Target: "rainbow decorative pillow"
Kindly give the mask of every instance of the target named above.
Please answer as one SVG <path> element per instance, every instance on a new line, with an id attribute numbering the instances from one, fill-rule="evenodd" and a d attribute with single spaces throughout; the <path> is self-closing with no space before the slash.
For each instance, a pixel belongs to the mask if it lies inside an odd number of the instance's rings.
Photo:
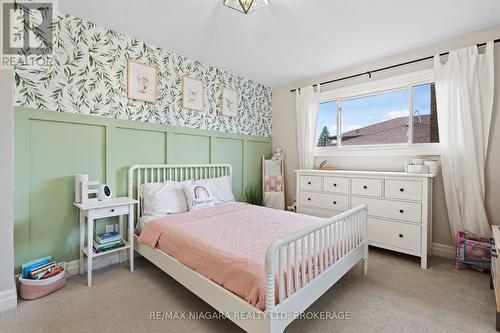
<path id="1" fill-rule="evenodd" d="M 184 184 L 183 188 L 189 205 L 189 210 L 195 210 L 208 207 L 211 207 L 215 205 L 214 199 L 211 192 L 209 183 L 200 183 L 196 183 Z"/>

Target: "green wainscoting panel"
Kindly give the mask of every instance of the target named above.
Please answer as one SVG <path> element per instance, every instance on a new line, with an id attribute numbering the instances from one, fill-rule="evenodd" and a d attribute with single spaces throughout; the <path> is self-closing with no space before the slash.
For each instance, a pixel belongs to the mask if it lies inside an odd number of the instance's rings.
<path id="1" fill-rule="evenodd" d="M 272 147 L 271 143 L 267 142 L 255 141 L 251 140 L 247 140 L 244 148 L 245 152 L 246 183 L 248 185 L 261 186 L 262 182 L 262 156 L 269 158 L 272 152 Z"/>
<path id="2" fill-rule="evenodd" d="M 51 255 L 58 259 L 75 258 L 78 254 L 78 239 L 76 210 L 71 206 L 74 199 L 74 175 L 79 173 L 88 174 L 90 179 L 105 182 L 105 127 L 80 124 L 72 124 L 39 120 L 32 120 L 29 127 L 30 139 L 30 194 L 29 198 L 30 216 L 29 230 L 30 250 L 30 257 L 38 257 Z"/>
<path id="3" fill-rule="evenodd" d="M 208 136 L 195 135 L 176 133 L 169 133 L 167 141 L 168 145 L 167 156 L 167 161 L 169 164 L 204 163 L 210 163 L 210 137 Z"/>
<path id="4" fill-rule="evenodd" d="M 63 113 L 18 107 L 15 111 L 15 222 L 14 226 L 16 271 L 23 262 L 47 255 L 52 255 L 59 260 L 69 261 L 78 259 L 78 237 L 77 210 L 71 205 L 74 198 L 74 174 L 86 173 L 94 180 L 109 184 L 117 196 L 126 196 L 127 169 L 134 164 L 197 163 L 230 163 L 233 168 L 233 188 L 237 200 L 244 200 L 244 190 L 247 184 L 261 185 L 261 155 L 271 155 L 271 138 L 241 135 L 211 131 L 76 114 Z M 106 223 L 99 223 L 98 230 L 103 230 Z"/>
<path id="5" fill-rule="evenodd" d="M 15 214 L 14 233 L 14 249 L 16 265 L 23 263 L 31 259 L 30 252 L 29 226 L 30 220 L 30 178 L 30 141 L 30 126 L 28 117 L 18 117 L 19 113 L 15 113 L 15 120 L 14 141 L 15 145 L 14 158 L 15 169 L 14 174 L 14 210 Z"/>
<path id="6" fill-rule="evenodd" d="M 107 153 L 110 173 L 108 183 L 114 190 L 116 196 L 127 196 L 127 184 L 128 168 L 133 165 L 138 164 L 165 164 L 166 158 L 166 133 L 160 132 L 141 130 L 143 129 L 114 128 L 110 137 L 109 147 Z"/>
<path id="7" fill-rule="evenodd" d="M 232 186 L 233 184 L 233 192 L 237 200 L 244 200 L 243 189 L 243 145 L 244 141 L 240 139 L 218 138 L 213 138 L 213 143 L 212 147 L 213 151 L 211 163 L 228 163 L 232 165 L 233 169 Z"/>

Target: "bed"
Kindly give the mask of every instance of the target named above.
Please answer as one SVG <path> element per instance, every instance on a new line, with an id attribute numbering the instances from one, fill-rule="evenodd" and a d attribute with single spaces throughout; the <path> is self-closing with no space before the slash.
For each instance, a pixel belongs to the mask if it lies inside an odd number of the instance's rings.
<path id="1" fill-rule="evenodd" d="M 153 219 L 140 233 L 134 233 L 134 247 L 137 252 L 168 274 L 247 332 L 283 332 L 285 328 L 355 265 L 362 259 L 364 275 L 368 268 L 367 211 L 365 206 L 360 206 L 328 219 L 323 219 L 239 203 L 226 203 L 213 207 Z M 137 165 L 130 168 L 128 178 L 128 193 L 130 197 L 138 200 L 137 221 L 141 220 L 143 203 L 140 190 L 142 184 L 171 180 L 178 181 L 206 179 L 232 175 L 232 167 L 228 164 L 199 164 L 195 165 Z"/>

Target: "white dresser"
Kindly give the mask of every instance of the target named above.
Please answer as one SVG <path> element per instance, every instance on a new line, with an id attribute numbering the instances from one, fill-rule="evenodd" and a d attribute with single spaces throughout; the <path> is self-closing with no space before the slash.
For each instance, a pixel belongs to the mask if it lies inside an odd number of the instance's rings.
<path id="1" fill-rule="evenodd" d="M 400 172 L 345 171 L 297 170 L 297 209 L 299 213 L 323 217 L 330 217 L 344 211 L 362 204 L 366 204 L 368 208 L 368 236 L 370 245 L 421 257 L 421 268 L 427 269 L 427 257 L 432 241 L 432 188 L 434 175 L 408 174 Z"/>

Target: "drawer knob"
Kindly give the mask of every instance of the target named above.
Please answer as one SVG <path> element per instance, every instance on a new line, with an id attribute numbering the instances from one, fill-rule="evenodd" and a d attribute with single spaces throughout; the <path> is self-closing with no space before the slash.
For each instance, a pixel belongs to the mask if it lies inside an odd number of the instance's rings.
<path id="1" fill-rule="evenodd" d="M 115 212 L 115 209 L 111 209 L 111 212 Z"/>
<path id="2" fill-rule="evenodd" d="M 311 198 L 308 198 L 308 201 L 311 201 Z"/>
<path id="3" fill-rule="evenodd" d="M 308 181 L 308 185 L 311 185 L 311 183 L 312 182 Z"/>
<path id="4" fill-rule="evenodd" d="M 404 235 L 403 234 L 399 234 L 399 238 L 404 238 Z"/>
<path id="5" fill-rule="evenodd" d="M 337 187 L 337 184 L 335 183 L 332 185 L 335 187 Z"/>
<path id="6" fill-rule="evenodd" d="M 401 209 L 398 211 L 402 214 L 405 212 L 403 211 L 405 210 Z"/>
<path id="7" fill-rule="evenodd" d="M 332 203 L 335 205 L 338 203 L 335 201 Z"/>
<path id="8" fill-rule="evenodd" d="M 367 189 L 368 188 L 365 184 L 363 187 L 363 189 Z"/>
<path id="9" fill-rule="evenodd" d="M 400 188 L 400 192 L 404 192 L 405 191 L 404 188 Z"/>

